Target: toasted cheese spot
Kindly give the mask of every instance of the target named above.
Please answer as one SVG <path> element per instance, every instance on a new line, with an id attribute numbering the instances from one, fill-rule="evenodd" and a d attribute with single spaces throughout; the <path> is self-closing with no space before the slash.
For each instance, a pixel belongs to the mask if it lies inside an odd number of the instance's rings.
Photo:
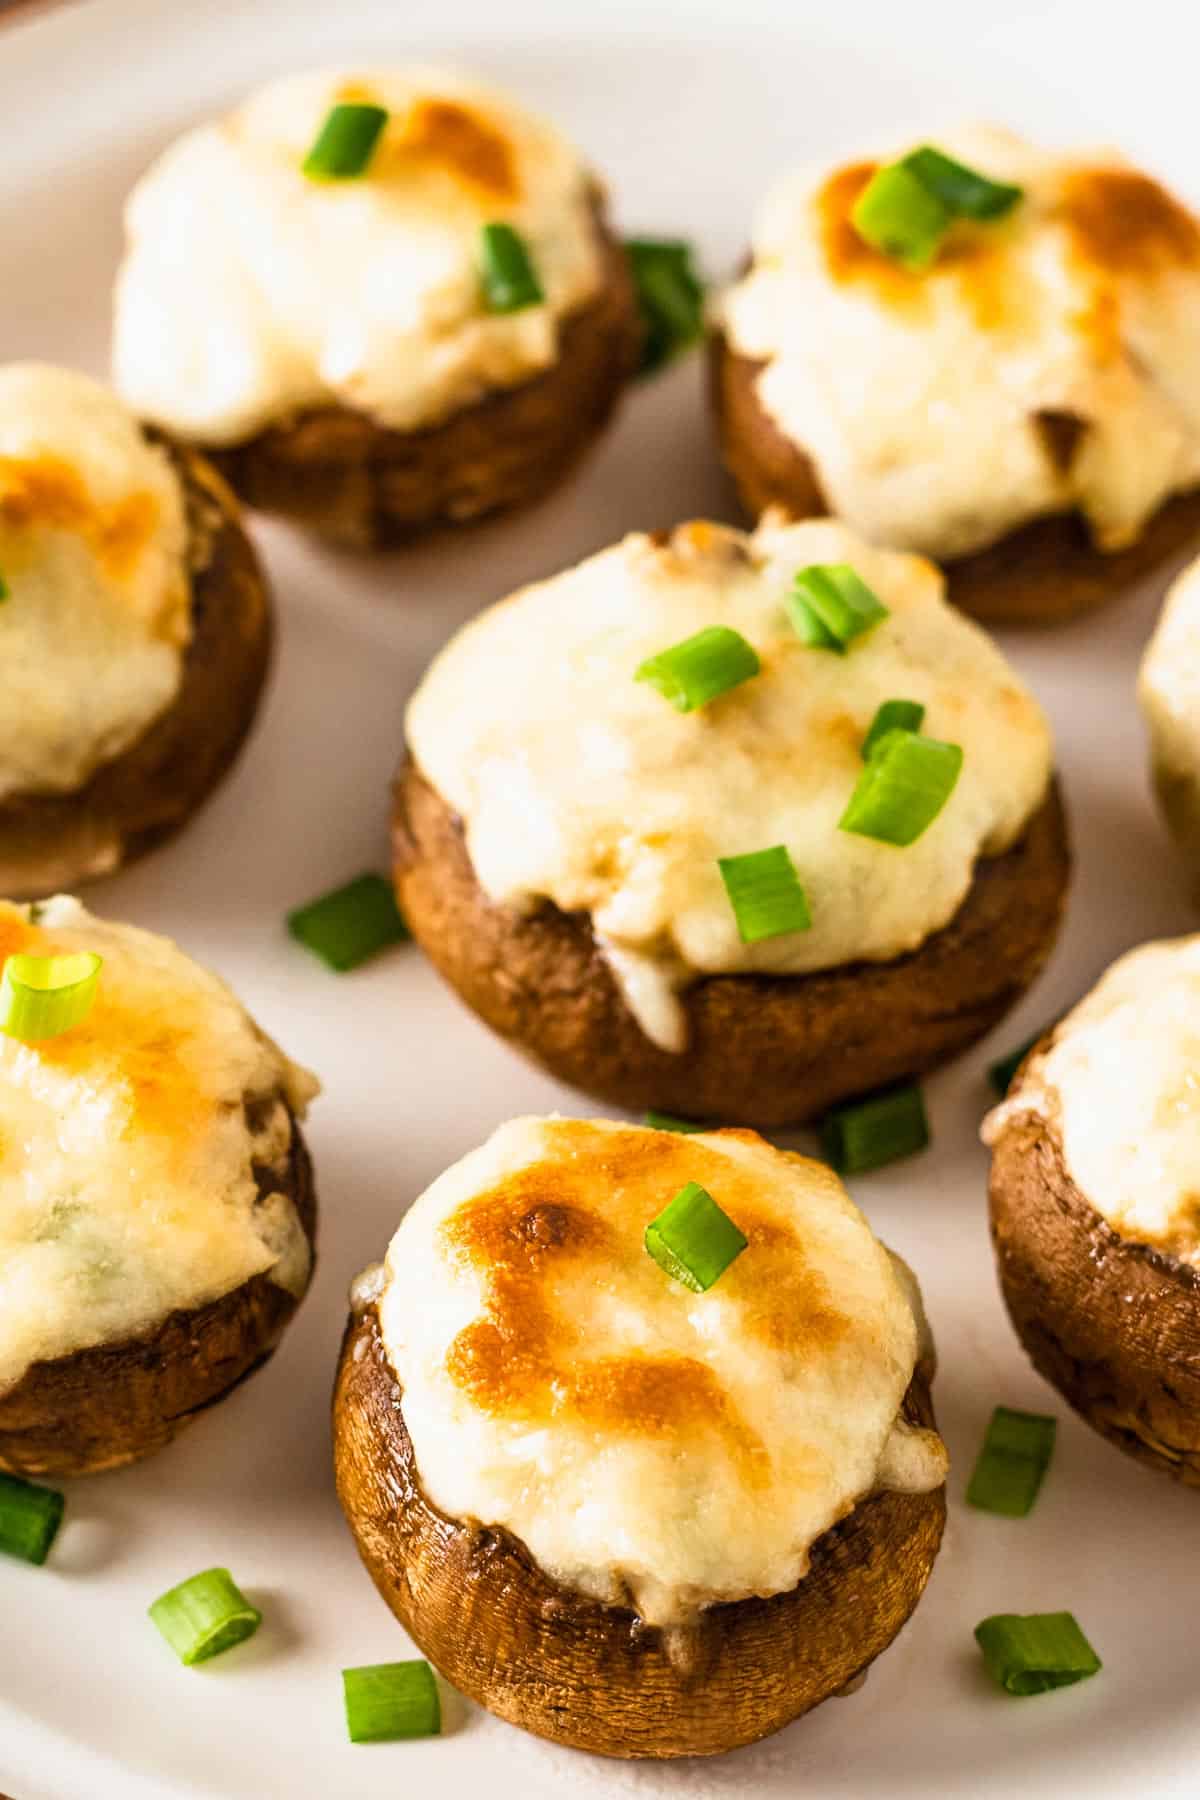
<path id="1" fill-rule="evenodd" d="M 1118 361 L 1124 354 L 1120 298 L 1115 286 L 1110 282 L 1095 281 L 1090 297 L 1070 321 L 1096 365 L 1103 366 Z"/>
<path id="2" fill-rule="evenodd" d="M 157 1017 L 149 1025 L 140 1014 L 124 1005 L 119 996 L 105 990 L 102 971 L 95 1002 L 86 1019 L 68 1032 L 28 1047 L 40 1060 L 82 1080 L 92 1067 L 106 1066 L 123 1086 L 129 1109 L 124 1129 L 126 1137 L 152 1135 L 182 1150 L 207 1129 L 211 1108 L 189 1067 L 185 1051 L 190 1036 L 186 1023 L 166 1025 Z"/>
<path id="3" fill-rule="evenodd" d="M 396 157 L 418 155 L 447 169 L 451 174 L 495 200 L 509 204 L 517 203 L 521 194 L 514 153 L 510 142 L 500 129 L 464 104 L 442 99 L 419 100 L 410 111 L 395 144 Z"/>
<path id="4" fill-rule="evenodd" d="M 1098 272 L 1147 276 L 1200 265 L 1200 228 L 1195 217 L 1155 180 L 1135 170 L 1115 167 L 1074 170 L 1064 180 L 1059 211 L 1080 259 Z"/>
<path id="5" fill-rule="evenodd" d="M 105 570 L 117 581 L 127 578 L 155 536 L 160 518 L 158 501 L 149 491 L 137 491 L 106 507 L 95 503 L 78 470 L 59 456 L 47 455 L 31 459 L 0 456 L 0 521 L 17 529 L 40 527 L 75 532 L 89 543 Z"/>
<path id="6" fill-rule="evenodd" d="M 35 943 L 35 933 L 22 919 L 6 909 L 0 913 L 0 967 L 9 956 L 32 951 Z"/>

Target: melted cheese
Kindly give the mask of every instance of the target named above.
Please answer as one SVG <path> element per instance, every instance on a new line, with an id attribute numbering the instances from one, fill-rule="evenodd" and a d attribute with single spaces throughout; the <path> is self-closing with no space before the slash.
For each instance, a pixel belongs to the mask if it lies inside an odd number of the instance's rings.
<path id="1" fill-rule="evenodd" d="M 985 1120 L 984 1141 L 993 1144 L 1010 1120 L 1034 1113 L 1055 1127 L 1061 1139 L 1064 1163 L 1078 1188 L 1116 1231 L 1128 1239 L 1152 1244 L 1200 1267 L 1200 936 L 1146 945 L 1120 958 L 1058 1027 L 1048 1050 L 1032 1058 L 1014 1094 Z"/>
<path id="2" fill-rule="evenodd" d="M 680 527 L 665 545 L 637 534 L 559 577 L 522 591 L 469 624 L 439 656 L 409 707 L 407 733 L 417 764 L 463 822 L 475 874 L 492 900 L 519 907 L 547 897 L 564 911 L 590 914 L 599 943 L 645 1033 L 667 1050 L 683 1050 L 687 1027 L 677 991 L 703 973 L 799 974 L 864 959 L 887 960 L 915 949 L 950 920 L 968 893 L 976 859 L 1010 847 L 1044 797 L 1052 763 L 1049 731 L 1038 708 L 985 633 L 944 603 L 942 577 L 925 561 L 869 549 L 839 524 L 823 521 L 787 526 L 769 517 L 752 536 L 705 523 Z M 880 703 L 894 696 L 925 703 L 927 734 L 963 745 L 963 773 L 943 813 L 915 844 L 903 850 L 836 829 L 862 768 L 860 745 Z M 794 572 L 807 563 L 850 561 L 891 610 L 890 617 L 844 657 L 801 644 L 783 608 Z M 634 674 L 642 660 L 717 622 L 738 629 L 760 655 L 762 673 L 700 710 L 683 716 Z M 741 943 L 716 860 L 785 843 L 810 899 L 813 929 L 749 946 Z"/>
<path id="3" fill-rule="evenodd" d="M 70 792 L 81 786 L 100 764 L 122 753 L 168 707 L 179 689 L 190 623 L 186 517 L 179 481 L 165 452 L 147 442 L 138 425 L 108 390 L 81 374 L 36 363 L 0 366 L 0 569 L 9 595 L 0 605 L 0 665 L 4 671 L 0 719 L 0 802 L 16 793 Z"/>
<path id="4" fill-rule="evenodd" d="M 1162 188 L 1112 154 L 1087 157 L 1038 150 L 1005 132 L 975 129 L 937 138 L 939 146 L 995 179 L 1019 183 L 1026 196 L 1006 221 L 957 226 L 930 271 L 911 274 L 865 244 L 849 223 L 852 206 L 876 167 L 904 149 L 833 171 L 801 171 L 770 193 L 755 229 L 753 269 L 725 297 L 722 320 L 733 348 L 766 364 L 757 378 L 758 399 L 785 435 L 811 455 L 829 509 L 875 541 L 944 558 L 975 551 L 1039 516 L 1078 507 L 1104 550 L 1128 545 L 1167 496 L 1200 483 L 1200 225 Z"/>
<path id="5" fill-rule="evenodd" d="M 339 404 L 366 412 L 385 425 L 409 431 L 544 370 L 556 359 L 560 321 L 594 295 L 601 273 L 591 214 L 592 181 L 577 153 L 557 132 L 504 98 L 457 75 L 418 67 L 356 76 L 328 71 L 279 79 L 225 118 L 191 131 L 166 152 L 137 186 L 127 208 L 128 249 L 116 295 L 114 366 L 118 388 L 140 413 L 205 444 L 233 444 L 308 408 Z M 328 111 L 339 100 L 376 103 L 389 111 L 389 123 L 363 179 L 320 182 L 303 176 L 301 165 Z M 503 316 L 484 310 L 477 259 L 480 227 L 492 220 L 509 220 L 528 242 L 546 303 Z"/>
<path id="6" fill-rule="evenodd" d="M 1196 875 L 1200 878 L 1200 564 L 1197 560 L 1173 584 L 1141 665 L 1139 697 L 1150 735 L 1154 771 L 1168 819 Z"/>
<path id="7" fill-rule="evenodd" d="M 0 1035 L 0 1394 L 34 1363 L 148 1332 L 174 1311 L 214 1301 L 259 1273 L 299 1296 L 306 1286 L 312 1257 L 292 1200 L 279 1192 L 259 1199 L 254 1165 L 284 1169 L 292 1136 L 285 1104 L 301 1116 L 318 1085 L 260 1032 L 229 990 L 165 938 L 91 917 L 74 899 L 59 897 L 31 910 L 0 902 L 0 956 L 90 950 L 103 956 L 96 1002 L 85 1021 L 57 1038 L 28 1044 Z"/>
<path id="8" fill-rule="evenodd" d="M 946 1453 L 936 1433 L 894 1428 L 919 1353 L 920 1323 L 892 1261 L 830 1170 L 739 1130 L 686 1136 L 597 1121 L 517 1119 L 437 1179 L 406 1216 L 389 1248 L 380 1314 L 385 1349 L 403 1387 L 403 1410 L 425 1494 L 448 1515 L 510 1530 L 557 1582 L 607 1602 L 630 1603 L 651 1624 L 684 1622 L 708 1603 L 787 1591 L 802 1578 L 815 1539 L 880 1485 L 880 1471 L 909 1491 L 929 1491 L 945 1479 Z M 748 1237 L 749 1245 L 708 1293 L 697 1296 L 668 1278 L 642 1247 L 645 1227 L 687 1180 L 699 1180 Z"/>

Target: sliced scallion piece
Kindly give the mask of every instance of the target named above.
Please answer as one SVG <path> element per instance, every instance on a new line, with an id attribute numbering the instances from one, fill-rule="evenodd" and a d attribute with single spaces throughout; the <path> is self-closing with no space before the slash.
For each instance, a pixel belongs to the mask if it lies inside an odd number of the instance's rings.
<path id="1" fill-rule="evenodd" d="M 0 980 L 0 1031 L 21 1041 L 34 1042 L 57 1037 L 80 1023 L 92 1009 L 103 959 L 94 953 L 80 952 L 47 956 L 16 954 L 7 957 Z"/>
<path id="2" fill-rule="evenodd" d="M 0 1473 L 0 1552 L 38 1566 L 44 1564 L 61 1524 L 66 1500 L 61 1492 Z"/>
<path id="3" fill-rule="evenodd" d="M 718 859 L 718 865 L 743 943 L 751 944 L 789 933 L 809 930 L 812 922 L 806 895 L 786 846 L 780 845 L 739 856 Z"/>
<path id="4" fill-rule="evenodd" d="M 703 287 L 693 268 L 691 246 L 679 240 L 630 239 L 625 245 L 644 327 L 641 373 L 648 375 L 700 338 L 703 327 Z"/>
<path id="5" fill-rule="evenodd" d="M 865 766 L 838 826 L 841 830 L 904 848 L 916 841 L 938 816 L 955 788 L 962 766 L 962 747 L 901 730 L 891 730 L 877 745 L 874 753 Z"/>
<path id="6" fill-rule="evenodd" d="M 1053 1454 L 1056 1432 L 1056 1419 L 998 1406 L 995 1410 L 966 1492 L 967 1503 L 982 1510 L 1011 1517 L 1025 1517 L 1033 1506 Z"/>
<path id="7" fill-rule="evenodd" d="M 919 733 L 923 723 L 926 709 L 923 704 L 905 699 L 890 699 L 880 705 L 862 743 L 861 754 L 864 761 L 868 761 L 884 737 L 893 730 L 903 730 Z"/>
<path id="8" fill-rule="evenodd" d="M 990 1616 L 977 1625 L 974 1633 L 990 1675 L 1011 1694 L 1022 1697 L 1038 1694 L 1083 1680 L 1101 1670 L 1101 1661 L 1070 1612 L 1028 1615 L 1004 1614 Z"/>
<path id="9" fill-rule="evenodd" d="M 479 251 L 482 284 L 488 311 L 497 314 L 508 314 L 542 303 L 545 297 L 527 247 L 523 239 L 511 225 L 498 221 L 485 224 L 481 229 Z"/>
<path id="10" fill-rule="evenodd" d="M 879 169 L 866 185 L 851 210 L 851 224 L 862 239 L 883 254 L 916 273 L 933 263 L 952 218 L 950 208 L 902 161 Z"/>
<path id="11" fill-rule="evenodd" d="M 888 616 L 888 610 L 851 566 L 844 564 L 810 565 L 798 571 L 794 578 L 794 590 L 785 599 L 792 626 L 803 641 L 815 647 L 829 648 L 843 655 L 854 639 L 870 630 Z"/>
<path id="12" fill-rule="evenodd" d="M 863 1173 L 924 1150 L 930 1142 L 930 1132 L 921 1089 L 916 1083 L 892 1086 L 866 1098 L 832 1109 L 822 1122 L 821 1135 L 824 1152 L 835 1170 L 843 1174 Z"/>
<path id="13" fill-rule="evenodd" d="M 651 1109 L 645 1114 L 644 1123 L 648 1128 L 688 1135 L 700 1133 L 708 1129 L 705 1125 Z"/>
<path id="14" fill-rule="evenodd" d="M 149 1617 L 186 1667 L 196 1665 L 228 1650 L 253 1635 L 261 1623 L 262 1613 L 245 1599 L 226 1568 L 213 1568 L 192 1577 L 160 1596 L 149 1608 Z"/>
<path id="15" fill-rule="evenodd" d="M 10 590 L 7 581 L 2 573 L 0 573 L 0 603 L 2 603 L 10 598 Z"/>
<path id="16" fill-rule="evenodd" d="M 1005 1097 L 1020 1065 L 1044 1034 L 1039 1032 L 1007 1055 L 993 1062 L 988 1069 L 988 1079 L 995 1092 L 1001 1099 Z"/>
<path id="17" fill-rule="evenodd" d="M 688 712 L 700 707 L 760 672 L 760 661 L 752 647 L 740 633 L 726 626 L 716 625 L 707 628 L 642 662 L 635 673 L 635 680 L 653 685 L 679 712 Z"/>
<path id="18" fill-rule="evenodd" d="M 644 1242 L 647 1252 L 670 1277 L 696 1293 L 708 1291 L 747 1245 L 748 1240 L 704 1187 L 691 1181 L 675 1195 L 666 1208 L 646 1228 Z"/>
<path id="19" fill-rule="evenodd" d="M 411 936 L 398 908 L 391 883 L 378 873 L 365 873 L 340 888 L 288 914 L 287 927 L 290 934 L 337 972 L 348 972 L 388 946 Z"/>
<path id="20" fill-rule="evenodd" d="M 346 1723 L 350 1741 L 357 1743 L 421 1738 L 440 1734 L 442 1725 L 440 1696 L 431 1665 L 422 1659 L 345 1669 L 342 1673 Z"/>
<path id="21" fill-rule="evenodd" d="M 926 144 L 904 158 L 902 165 L 954 215 L 977 220 L 995 219 L 1008 213 L 1022 197 L 1023 191 L 1019 186 L 994 181 Z"/>
<path id="22" fill-rule="evenodd" d="M 365 173 L 390 115 L 385 109 L 374 104 L 340 103 L 332 107 L 302 164 L 303 173 L 313 180 L 340 180 L 357 178 Z"/>

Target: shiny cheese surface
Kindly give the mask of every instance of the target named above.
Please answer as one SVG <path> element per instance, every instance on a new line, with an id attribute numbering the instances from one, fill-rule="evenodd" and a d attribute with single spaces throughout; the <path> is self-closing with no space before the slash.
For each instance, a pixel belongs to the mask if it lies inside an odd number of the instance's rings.
<path id="1" fill-rule="evenodd" d="M 138 424 L 110 391 L 81 373 L 28 362 L 0 366 L 0 569 L 8 594 L 0 605 L 0 802 L 13 794 L 68 792 L 80 787 L 99 765 L 122 753 L 171 704 L 182 681 L 183 654 L 191 633 L 185 509 L 180 483 L 164 450 L 147 442 Z"/>
<path id="2" fill-rule="evenodd" d="M 590 913 L 597 940 L 645 1033 L 664 1048 L 683 1051 L 687 1032 L 679 992 L 702 973 L 798 973 L 909 953 L 951 919 L 968 892 L 977 858 L 1009 848 L 1046 795 L 1052 747 L 1045 718 L 988 636 L 944 602 L 941 575 L 925 560 L 876 551 L 831 520 L 788 525 L 769 516 L 752 536 L 706 522 L 682 526 L 664 543 L 636 534 L 570 571 L 512 596 L 468 625 L 440 654 L 408 708 L 407 735 L 417 765 L 462 821 L 476 876 L 492 900 L 520 907 L 546 897 L 567 913 Z M 862 767 L 860 746 L 880 702 L 897 696 L 926 705 L 925 732 L 963 746 L 963 771 L 948 804 L 922 838 L 904 850 L 837 829 Z M 891 611 L 889 617 L 842 656 L 801 643 L 783 605 L 796 570 L 820 562 L 850 562 Z M 642 660 L 716 623 L 741 632 L 761 659 L 761 674 L 685 716 L 634 674 Z M 785 844 L 809 897 L 813 928 L 747 946 L 740 939 L 716 859 Z"/>
<path id="3" fill-rule="evenodd" d="M 851 208 L 875 170 L 913 146 L 894 144 L 840 169 L 806 169 L 781 181 L 763 205 L 753 236 L 753 268 L 725 296 L 722 319 L 733 348 L 766 364 L 756 380 L 760 403 L 786 436 L 809 453 L 829 509 L 876 541 L 944 558 L 975 551 L 1037 517 L 1078 506 L 1102 549 L 1128 545 L 1169 495 L 1200 484 L 1200 224 L 1157 183 L 1112 152 L 1068 153 L 1039 149 L 1004 131 L 975 128 L 936 134 L 937 146 L 993 179 L 1022 185 L 1026 196 L 1005 220 L 957 225 L 930 270 L 911 274 L 862 242 L 850 222 Z"/>
<path id="4" fill-rule="evenodd" d="M 508 1528 L 557 1582 L 609 1602 L 631 1604 L 652 1624 L 684 1623 L 707 1603 L 790 1590 L 804 1574 L 812 1543 L 882 1481 L 925 1492 L 945 1479 L 946 1455 L 937 1434 L 896 1425 L 920 1350 L 919 1303 L 831 1170 L 740 1130 L 685 1136 L 606 1122 L 526 1118 L 507 1123 L 431 1185 L 407 1214 L 390 1246 L 379 1309 L 385 1349 L 403 1387 L 403 1410 L 425 1495 L 450 1516 Z M 750 1242 L 707 1294 L 697 1295 L 670 1279 L 643 1249 L 645 1227 L 687 1180 L 702 1182 Z"/>
<path id="5" fill-rule="evenodd" d="M 1158 625 L 1143 657 L 1138 694 L 1149 732 L 1155 776 L 1167 816 L 1186 855 L 1194 877 L 1200 880 L 1200 563 L 1191 564 L 1170 588 Z"/>
<path id="6" fill-rule="evenodd" d="M 1066 1168 L 1088 1201 L 1122 1237 L 1152 1244 L 1200 1267 L 1200 940 L 1200 936 L 1146 945 L 1119 959 L 1056 1030 L 1049 1050 L 1032 1058 L 1011 1098 L 988 1117 L 984 1140 L 993 1143 L 1009 1120 L 1033 1112 L 1051 1124 L 1060 1134 Z"/>
<path id="7" fill-rule="evenodd" d="M 276 80 L 228 115 L 185 134 L 145 174 L 126 207 L 128 246 L 116 293 L 114 368 L 118 388 L 136 410 L 193 440 L 220 446 L 238 442 L 305 409 L 343 404 L 401 431 L 431 424 L 489 392 L 524 381 L 554 363 L 563 315 L 585 304 L 599 286 L 600 266 L 592 219 L 592 182 L 578 154 L 552 127 L 460 74 L 423 68 L 312 72 Z M 331 107 L 340 101 L 379 105 L 390 118 L 366 172 L 357 179 L 322 181 L 306 178 L 301 166 Z M 484 309 L 477 252 L 483 223 L 509 221 L 526 239 L 546 303 L 503 316 Z"/>
<path id="8" fill-rule="evenodd" d="M 27 1044 L 0 1034 L 0 1394 L 19 1380 L 32 1363 L 137 1335 L 158 1326 L 173 1309 L 192 1309 L 218 1298 L 260 1273 L 298 1295 L 307 1283 L 311 1254 L 293 1203 L 279 1192 L 259 1200 L 254 1164 L 284 1169 L 292 1135 L 285 1102 L 300 1116 L 318 1084 L 262 1034 L 229 990 L 166 939 L 92 917 L 75 899 L 59 897 L 31 909 L 0 902 L 0 957 L 88 950 L 103 957 L 96 999 L 86 1021 L 56 1038 Z"/>

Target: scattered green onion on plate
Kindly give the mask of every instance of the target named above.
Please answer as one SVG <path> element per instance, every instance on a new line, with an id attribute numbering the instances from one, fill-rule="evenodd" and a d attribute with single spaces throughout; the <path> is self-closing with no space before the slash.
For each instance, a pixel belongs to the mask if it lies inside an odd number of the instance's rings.
<path id="1" fill-rule="evenodd" d="M 96 995 L 103 958 L 89 951 L 46 956 L 17 953 L 6 958 L 0 978 L 0 1032 L 28 1043 L 58 1037 L 83 1021 L 90 1011 Z"/>
<path id="2" fill-rule="evenodd" d="M 926 1148 L 931 1138 L 921 1088 L 913 1082 L 890 1087 L 866 1098 L 834 1108 L 823 1119 L 820 1130 L 823 1149 L 834 1170 L 842 1174 L 860 1174 L 914 1154 Z"/>
<path id="3" fill-rule="evenodd" d="M 740 633 L 726 626 L 714 625 L 643 661 L 635 671 L 635 680 L 653 685 L 678 711 L 686 713 L 698 708 L 760 673 L 760 661 L 753 648 Z"/>
<path id="4" fill-rule="evenodd" d="M 811 928 L 811 916 L 806 895 L 786 846 L 780 845 L 738 856 L 718 859 L 718 865 L 734 915 L 741 942 L 750 944 Z"/>
<path id="5" fill-rule="evenodd" d="M 705 1125 L 651 1109 L 644 1115 L 644 1123 L 648 1128 L 687 1135 L 700 1133 L 710 1128 Z"/>
<path id="6" fill-rule="evenodd" d="M 845 654 L 852 641 L 870 630 L 888 616 L 888 610 L 851 566 L 844 564 L 809 565 L 795 573 L 793 587 L 785 602 L 790 620 L 798 636 L 808 645 Z"/>
<path id="7" fill-rule="evenodd" d="M 990 1616 L 977 1625 L 974 1633 L 990 1675 L 1012 1695 L 1026 1697 L 1075 1683 L 1097 1673 L 1103 1664 L 1070 1612 L 1028 1615 L 1004 1614 Z"/>
<path id="8" fill-rule="evenodd" d="M 1032 1508 L 1053 1455 L 1056 1433 L 1056 1418 L 997 1406 L 993 1415 L 966 1491 L 966 1501 L 975 1508 L 1009 1517 L 1025 1517 Z"/>
<path id="9" fill-rule="evenodd" d="M 341 180 L 359 178 L 366 172 L 389 116 L 385 109 L 373 104 L 341 103 L 332 107 L 302 164 L 303 173 L 313 180 Z"/>
<path id="10" fill-rule="evenodd" d="M 499 221 L 484 224 L 480 231 L 479 252 L 482 284 L 488 311 L 497 314 L 513 313 L 542 303 L 545 297 L 527 246 L 518 232 L 509 224 Z"/>
<path id="11" fill-rule="evenodd" d="M 60 1527 L 65 1509 L 65 1497 L 57 1490 L 30 1483 L 6 1474 L 0 1474 L 0 1553 L 40 1566 L 44 1564 Z"/>
<path id="12" fill-rule="evenodd" d="M 406 1661 L 353 1668 L 342 1671 L 345 1713 L 349 1740 L 356 1743 L 421 1738 L 440 1734 L 442 1725 L 440 1696 L 431 1666 L 423 1658 Z"/>
<path id="13" fill-rule="evenodd" d="M 228 1650 L 252 1636 L 261 1624 L 262 1615 L 242 1594 L 226 1568 L 214 1568 L 195 1575 L 159 1597 L 149 1608 L 149 1617 L 185 1666 L 197 1665 Z"/>
<path id="14" fill-rule="evenodd" d="M 988 1069 L 988 1080 L 993 1089 L 1001 1099 L 1005 1097 L 1018 1070 L 1027 1055 L 1041 1039 L 1043 1033 L 1039 1032 L 1008 1054 L 992 1063 Z"/>
<path id="15" fill-rule="evenodd" d="M 287 915 L 288 932 L 336 972 L 349 972 L 385 948 L 411 936 L 399 910 L 391 883 L 381 874 L 367 873 Z"/>
<path id="16" fill-rule="evenodd" d="M 669 1276 L 697 1294 L 708 1291 L 749 1243 L 745 1236 L 703 1186 L 691 1181 L 675 1195 L 663 1212 L 645 1228 L 644 1245 L 648 1253 Z"/>
<path id="17" fill-rule="evenodd" d="M 864 761 L 869 760 L 884 738 L 893 730 L 904 730 L 919 734 L 923 723 L 926 709 L 921 703 L 905 699 L 890 699 L 880 705 L 861 745 L 861 755 Z"/>
<path id="18" fill-rule="evenodd" d="M 678 240 L 630 239 L 625 246 L 644 328 L 643 348 L 640 373 L 648 374 L 658 369 L 700 338 L 703 328 L 703 286 L 694 269 L 690 245 Z"/>
<path id="19" fill-rule="evenodd" d="M 841 830 L 900 847 L 907 847 L 918 839 L 942 811 L 957 782 L 963 762 L 962 747 L 921 736 L 917 732 L 892 729 L 880 740 L 865 766 L 838 826 Z"/>
<path id="20" fill-rule="evenodd" d="M 1022 196 L 1022 189 L 1011 184 L 995 182 L 929 146 L 923 146 L 897 162 L 879 169 L 863 189 L 851 212 L 851 221 L 859 236 L 871 246 L 915 273 L 925 269 L 935 260 L 946 233 L 956 217 L 980 221 L 997 219 L 1009 212 Z"/>

